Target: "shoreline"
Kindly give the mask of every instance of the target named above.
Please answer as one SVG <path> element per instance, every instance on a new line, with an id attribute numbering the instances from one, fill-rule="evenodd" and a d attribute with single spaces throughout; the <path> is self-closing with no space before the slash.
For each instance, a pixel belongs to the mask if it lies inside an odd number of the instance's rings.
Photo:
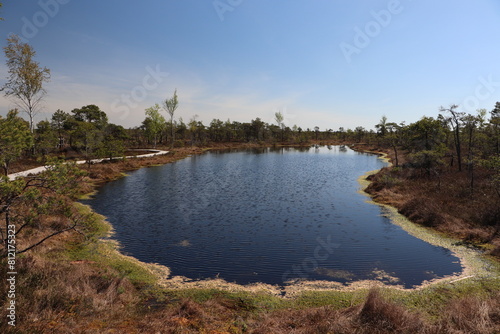
<path id="1" fill-rule="evenodd" d="M 212 278 L 200 280 L 194 280 L 181 276 L 171 276 L 170 268 L 164 265 L 142 262 L 135 258 L 121 253 L 119 241 L 99 239 L 99 242 L 105 243 L 116 253 L 115 255 L 132 262 L 147 270 L 157 278 L 157 284 L 162 288 L 170 290 L 195 289 L 219 289 L 231 292 L 259 292 L 287 298 L 294 298 L 305 292 L 317 291 L 322 292 L 351 292 L 376 287 L 408 292 L 421 290 L 431 286 L 435 286 L 441 283 L 450 283 L 463 282 L 472 279 L 493 277 L 499 266 L 493 260 L 487 261 L 485 256 L 480 254 L 477 250 L 472 250 L 455 244 L 460 241 L 414 223 L 398 213 L 396 208 L 389 205 L 375 202 L 372 196 L 364 191 L 371 181 L 367 180 L 368 176 L 377 173 L 381 170 L 374 170 L 359 177 L 358 182 L 361 187 L 358 191 L 370 199 L 366 201 L 385 208 L 388 212 L 387 214 L 392 223 L 398 225 L 409 234 L 435 246 L 440 246 L 450 250 L 460 261 L 463 269 L 460 274 L 454 274 L 424 282 L 411 288 L 405 288 L 400 285 L 388 284 L 376 279 L 355 281 L 347 284 L 333 281 L 298 281 L 285 286 L 256 283 L 244 285 L 228 282 L 219 278 Z M 218 147 L 192 150 L 189 154 L 182 154 L 171 161 L 162 164 L 165 164 L 185 158 L 195 154 L 200 154 L 210 150 L 223 149 L 240 149 L 256 147 L 271 147 L 269 146 L 250 146 L 236 147 L 230 144 L 230 147 Z M 348 146 L 351 150 L 374 154 L 391 166 L 390 158 L 383 152 L 364 151 Z M 104 217 L 104 221 L 112 231 L 113 227 Z M 147 163 L 137 168 L 147 167 L 152 165 Z M 382 277 L 388 278 L 387 273 L 382 273 Z M 491 272 L 486 269 L 497 267 Z"/>
<path id="2" fill-rule="evenodd" d="M 469 248 L 464 245 L 459 245 L 460 241 L 459 239 L 420 225 L 413 222 L 398 212 L 397 208 L 390 205 L 378 202 L 374 200 L 373 196 L 365 192 L 365 190 L 371 182 L 367 178 L 371 175 L 378 173 L 378 171 L 371 171 L 360 177 L 358 181 L 361 185 L 359 192 L 367 197 L 366 202 L 380 206 L 386 212 L 381 214 L 390 219 L 391 223 L 400 227 L 407 233 L 431 245 L 448 249 L 453 255 L 459 259 L 462 269 L 460 273 L 456 273 L 433 279 L 428 281 L 424 281 L 419 285 L 412 288 L 403 290 L 421 290 L 428 286 L 440 283 L 452 283 L 471 278 L 488 278 L 494 276 L 494 272 L 500 270 L 500 264 L 489 258 L 478 250 Z M 388 159 L 386 155 L 381 159 Z M 496 267 L 493 272 L 490 269 Z"/>

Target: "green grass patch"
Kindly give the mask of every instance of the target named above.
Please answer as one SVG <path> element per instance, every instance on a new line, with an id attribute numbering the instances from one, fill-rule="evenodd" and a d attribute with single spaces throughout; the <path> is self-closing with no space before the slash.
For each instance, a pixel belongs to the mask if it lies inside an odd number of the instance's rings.
<path id="1" fill-rule="evenodd" d="M 168 290 L 167 293 L 171 298 L 180 300 L 185 299 L 189 299 L 199 303 L 203 303 L 212 299 L 220 298 L 232 301 L 237 305 L 239 309 L 250 311 L 267 311 L 283 309 L 293 307 L 295 301 L 282 298 L 266 293 L 255 293 L 243 291 L 235 292 L 231 292 L 219 289 L 178 289 L 174 290 Z"/>
<path id="2" fill-rule="evenodd" d="M 332 307 L 335 309 L 341 309 L 361 304 L 365 299 L 368 294 L 368 289 L 361 289 L 354 291 L 306 291 L 299 295 L 294 302 L 294 306 L 301 309 L 306 308 L 327 306 Z"/>
<path id="3" fill-rule="evenodd" d="M 149 269 L 147 264 L 141 262 L 134 258 L 126 256 L 120 253 L 118 243 L 112 240 L 106 239 L 102 239 L 110 236 L 113 232 L 112 226 L 106 221 L 104 216 L 92 212 L 91 208 L 82 204 L 76 203 L 79 213 L 86 217 L 85 221 L 86 239 L 71 242 L 67 244 L 66 255 L 70 261 L 87 261 L 92 262 L 104 270 L 110 268 L 114 270 L 117 275 L 128 278 L 133 284 L 139 287 L 151 286 L 156 284 L 158 279 L 154 273 Z"/>
<path id="4" fill-rule="evenodd" d="M 453 300 L 468 297 L 475 297 L 481 299 L 487 299 L 495 296 L 500 290 L 500 277 L 473 278 L 457 281 L 452 283 L 448 282 L 442 282 L 430 285 L 424 288 L 417 290 L 400 290 L 388 288 L 381 289 L 381 295 L 389 300 L 405 306 L 411 310 L 418 311 L 426 315 L 432 319 L 438 319 L 442 313 L 442 310 Z"/>

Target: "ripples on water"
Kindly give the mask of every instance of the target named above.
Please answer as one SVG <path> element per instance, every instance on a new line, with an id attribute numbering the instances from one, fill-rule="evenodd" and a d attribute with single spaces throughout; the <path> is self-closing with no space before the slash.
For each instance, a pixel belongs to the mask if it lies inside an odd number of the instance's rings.
<path id="1" fill-rule="evenodd" d="M 381 215 L 383 208 L 366 202 L 367 197 L 359 193 L 358 178 L 369 171 L 381 168 L 386 164 L 375 156 L 333 146 L 305 149 L 258 149 L 229 152 L 211 152 L 162 166 L 141 169 L 124 178 L 105 185 L 92 200 L 86 201 L 95 211 L 108 217 L 116 231 L 115 237 L 123 246 L 123 251 L 143 261 L 163 264 L 171 268 L 172 274 L 197 279 L 220 277 L 232 282 L 243 284 L 258 282 L 273 284 L 283 284 L 285 280 L 297 278 L 346 282 L 365 279 L 377 279 L 410 287 L 426 280 L 460 271 L 458 260 L 448 250 L 430 245 L 408 234 Z"/>

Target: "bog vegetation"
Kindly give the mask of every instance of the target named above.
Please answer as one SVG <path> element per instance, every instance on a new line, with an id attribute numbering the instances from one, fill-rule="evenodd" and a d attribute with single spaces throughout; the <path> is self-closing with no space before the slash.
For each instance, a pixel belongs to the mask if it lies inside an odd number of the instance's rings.
<path id="1" fill-rule="evenodd" d="M 147 109 L 143 123 L 130 129 L 109 122 L 106 112 L 92 103 L 69 111 L 57 110 L 47 119 L 34 123 L 39 104 L 45 94 L 43 85 L 50 77 L 50 71 L 34 61 L 35 51 L 12 35 L 5 50 L 9 72 L 3 91 L 18 107 L 0 118 L 0 161 L 4 175 L 0 181 L 0 255 L 3 267 L 7 267 L 10 250 L 8 232 L 15 230 L 18 282 L 18 332 L 103 332 L 111 328 L 126 332 L 219 333 L 329 333 L 333 332 L 386 333 L 492 333 L 500 331 L 499 280 L 480 286 L 470 285 L 459 291 L 443 286 L 428 297 L 435 307 L 430 308 L 416 295 L 408 299 L 374 290 L 361 299 L 352 294 L 347 297 L 334 294 L 319 295 L 288 302 L 271 296 L 226 293 L 222 291 L 163 291 L 156 286 L 154 275 L 127 261 L 112 259 L 97 241 L 107 231 L 94 215 L 74 205 L 73 200 L 97 183 L 119 175 L 121 171 L 140 167 L 140 162 L 123 160 L 94 166 L 89 161 L 95 158 L 120 158 L 132 148 L 170 147 L 171 155 L 157 162 L 167 162 L 196 147 L 211 147 L 219 145 L 302 145 L 325 143 L 350 144 L 361 149 L 387 152 L 395 165 L 376 174 L 368 190 L 380 201 L 394 205 L 404 214 L 414 221 L 460 238 L 470 246 L 482 249 L 494 256 L 500 256 L 500 101 L 489 110 L 479 110 L 472 114 L 461 112 L 459 106 L 452 105 L 436 110 L 434 117 L 424 117 L 411 124 L 397 123 L 384 117 L 370 130 L 362 127 L 327 129 L 286 126 L 282 112 L 276 112 L 275 123 L 269 124 L 258 118 L 245 122 L 215 119 L 206 125 L 195 116 L 185 123 L 182 113 L 182 91 L 179 99 L 177 92 Z M 11 180 L 6 175 L 32 166 L 46 164 L 51 167 L 43 174 Z M 8 300 L 7 284 L 1 283 L 0 288 L 2 311 L 2 332 L 9 329 L 4 321 Z M 89 162 L 85 168 L 69 163 L 72 159 L 83 159 Z M 349 303 L 338 303 L 343 298 L 351 298 Z"/>

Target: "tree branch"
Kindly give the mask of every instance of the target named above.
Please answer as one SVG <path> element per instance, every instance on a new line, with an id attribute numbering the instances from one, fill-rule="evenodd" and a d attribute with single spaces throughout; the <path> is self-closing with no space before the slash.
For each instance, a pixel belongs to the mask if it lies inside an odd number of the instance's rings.
<path id="1" fill-rule="evenodd" d="M 65 229 L 57 231 L 45 237 L 39 241 L 32 245 L 20 251 L 17 251 L 17 255 L 23 253 L 40 245 L 47 240 L 53 237 L 71 230 L 75 230 L 79 233 L 81 233 L 76 228 L 79 222 L 79 219 L 75 219 L 73 225 Z"/>

